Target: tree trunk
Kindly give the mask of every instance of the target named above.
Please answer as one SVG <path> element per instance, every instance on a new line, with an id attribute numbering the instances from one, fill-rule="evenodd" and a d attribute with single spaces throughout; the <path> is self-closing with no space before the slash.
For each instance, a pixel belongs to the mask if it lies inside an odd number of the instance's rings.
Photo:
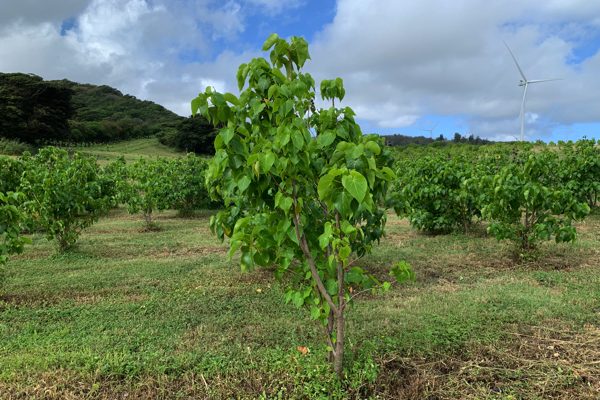
<path id="1" fill-rule="evenodd" d="M 152 217 L 151 212 L 145 211 L 143 215 L 144 215 L 145 224 L 147 229 L 150 229 L 152 226 Z"/>
<path id="2" fill-rule="evenodd" d="M 336 315 L 335 319 L 336 327 L 336 339 L 334 357 L 333 363 L 334 371 L 340 379 L 343 378 L 343 367 L 344 345 L 345 324 L 343 312 L 344 312 L 343 308 L 340 308 Z"/>
<path id="3" fill-rule="evenodd" d="M 335 357 L 335 346 L 332 340 L 334 330 L 335 326 L 334 322 L 335 320 L 334 311 L 330 310 L 329 312 L 326 330 L 327 340 L 328 344 L 331 349 L 328 354 L 328 362 L 333 364 Z"/>

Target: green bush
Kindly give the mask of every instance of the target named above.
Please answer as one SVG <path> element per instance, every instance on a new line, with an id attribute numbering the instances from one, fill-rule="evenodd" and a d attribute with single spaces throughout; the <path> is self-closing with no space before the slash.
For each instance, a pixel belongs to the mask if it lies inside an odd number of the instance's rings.
<path id="1" fill-rule="evenodd" d="M 21 189 L 27 198 L 23 205 L 33 226 L 44 231 L 49 239 L 56 239 L 59 251 L 64 251 L 74 244 L 83 229 L 93 224 L 110 207 L 113 189 L 109 182 L 105 181 L 97 164 L 94 159 L 75 153 L 72 157 L 64 150 L 51 147 L 41 149 L 34 157 L 24 157 L 25 169 L 21 181 Z"/>
<path id="2" fill-rule="evenodd" d="M 173 187 L 171 179 L 175 174 L 173 170 L 174 165 L 167 159 L 158 158 L 153 160 L 140 159 L 132 164 L 128 165 L 127 172 L 127 180 L 125 192 L 122 195 L 128 208 L 129 213 L 135 214 L 141 211 L 144 217 L 145 227 L 148 231 L 157 228 L 152 219 L 153 212 L 159 210 L 164 210 L 170 208 L 170 202 Z"/>
<path id="3" fill-rule="evenodd" d="M 189 154 L 184 157 L 174 159 L 169 162 L 173 165 L 169 170 L 171 172 L 170 176 L 166 177 L 171 185 L 170 193 L 167 200 L 169 208 L 176 209 L 183 216 L 192 214 L 196 210 L 218 207 L 218 203 L 211 201 L 205 183 L 205 177 L 207 169 L 207 162 L 201 158 L 192 154 Z"/>
<path id="4" fill-rule="evenodd" d="M 583 218 L 591 211 L 587 204 L 579 201 L 569 188 L 557 181 L 555 173 L 561 165 L 556 153 L 548 151 L 532 152 L 523 164 L 512 163 L 504 167 L 495 175 L 489 175 L 481 179 L 480 184 L 484 206 L 482 210 L 484 218 L 491 222 L 487 230 L 499 240 L 506 239 L 513 241 L 521 251 L 532 251 L 540 241 L 554 238 L 556 242 L 570 242 L 576 239 L 576 230 L 571 222 Z"/>
<path id="5" fill-rule="evenodd" d="M 18 140 L 9 139 L 0 137 L 0 154 L 17 156 L 22 154 L 26 152 L 30 152 L 31 153 L 35 151 L 34 147 L 28 144 L 22 142 Z"/>
<path id="6" fill-rule="evenodd" d="M 472 223 L 474 218 L 481 215 L 470 183 L 475 173 L 474 161 L 462 156 L 449 157 L 442 154 L 437 154 L 414 160 L 406 160 L 397 166 L 397 178 L 388 197 L 388 201 L 394 208 L 397 214 L 407 216 L 412 226 L 418 229 L 431 233 L 446 233 L 452 231 L 466 231 Z"/>
<path id="7" fill-rule="evenodd" d="M 600 143 L 596 144 L 595 140 L 581 140 L 574 143 L 563 144 L 560 149 L 562 156 L 561 164 L 556 172 L 560 180 L 576 197 L 581 202 L 585 202 L 591 207 L 596 206 L 600 200 Z"/>
<path id="8" fill-rule="evenodd" d="M 0 156 L 0 192 L 6 193 L 11 192 L 17 192 L 19 188 L 21 177 L 25 169 L 24 164 L 21 160 L 4 156 Z"/>
<path id="9" fill-rule="evenodd" d="M 2 287 L 5 278 L 4 265 L 7 261 L 10 254 L 21 253 L 27 240 L 21 236 L 21 225 L 23 218 L 22 213 L 18 206 L 22 201 L 22 194 L 12 192 L 6 193 L 0 192 L 0 288 Z"/>

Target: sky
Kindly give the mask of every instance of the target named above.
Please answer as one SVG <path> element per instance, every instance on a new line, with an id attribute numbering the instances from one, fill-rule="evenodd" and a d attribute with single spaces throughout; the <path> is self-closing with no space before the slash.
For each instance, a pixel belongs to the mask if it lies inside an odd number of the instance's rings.
<path id="1" fill-rule="evenodd" d="M 577 0 L 223 0 L 0 0 L 0 72 L 30 72 L 48 79 L 67 79 L 83 83 L 106 84 L 139 98 L 154 101 L 183 116 L 190 114 L 190 101 L 207 86 L 237 94 L 235 75 L 238 66 L 256 56 L 269 57 L 260 50 L 264 41 L 273 31 L 283 37 L 302 36 L 308 41 L 311 59 L 304 68 L 317 80 L 342 77 L 347 93 L 342 105 L 354 108 L 364 133 L 453 136 L 455 132 L 496 140 L 516 140 L 520 130 L 519 114 L 522 98 L 521 77 L 504 43 L 511 47 L 527 79 L 562 79 L 529 85 L 525 115 L 526 139 L 550 141 L 600 137 L 600 1 Z"/>

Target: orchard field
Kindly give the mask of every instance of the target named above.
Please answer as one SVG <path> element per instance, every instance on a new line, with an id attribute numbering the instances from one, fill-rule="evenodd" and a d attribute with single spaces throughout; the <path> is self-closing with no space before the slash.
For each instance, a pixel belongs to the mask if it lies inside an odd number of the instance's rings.
<path id="1" fill-rule="evenodd" d="M 385 237 L 362 264 L 375 275 L 385 280 L 389 266 L 398 260 L 409 260 L 417 279 L 392 289 L 384 295 L 367 295 L 348 311 L 347 363 L 345 380 L 341 381 L 330 370 L 320 327 L 305 313 L 283 302 L 285 282 L 279 282 L 267 271 L 240 272 L 238 255 L 229 261 L 226 246 L 213 237 L 208 226 L 213 211 L 201 211 L 193 217 L 180 218 L 174 210 L 155 214 L 154 221 L 160 230 L 145 231 L 139 215 L 129 215 L 124 207 L 113 210 L 81 234 L 75 247 L 61 255 L 42 234 L 29 235 L 33 243 L 9 260 L 0 301 L 0 398 L 9 399 L 285 398 L 484 399 L 598 399 L 600 393 L 600 216 L 596 211 L 575 225 L 579 236 L 573 244 L 542 243 L 534 260 L 515 259 L 512 244 L 486 235 L 486 222 L 476 224 L 467 232 L 433 235 L 417 231 L 404 219 L 389 211 Z"/>
<path id="2" fill-rule="evenodd" d="M 318 92 L 329 108 L 315 108 L 317 84 L 302 68 L 309 57 L 307 41 L 298 36 L 285 40 L 272 33 L 262 48 L 271 55 L 241 64 L 236 75 L 240 95 L 207 89 L 191 101 L 192 114 L 200 114 L 219 131 L 214 138 L 215 157 L 182 156 L 147 139 L 78 150 L 47 147 L 18 158 L 0 158 L 0 399 L 217 399 L 221 398 L 304 399 L 599 399 L 600 395 L 600 146 L 595 140 L 550 144 L 511 143 L 480 146 L 440 143 L 429 146 L 389 148 L 378 135 L 363 135 L 350 107 L 338 107 L 346 94 L 341 78 L 321 81 Z"/>

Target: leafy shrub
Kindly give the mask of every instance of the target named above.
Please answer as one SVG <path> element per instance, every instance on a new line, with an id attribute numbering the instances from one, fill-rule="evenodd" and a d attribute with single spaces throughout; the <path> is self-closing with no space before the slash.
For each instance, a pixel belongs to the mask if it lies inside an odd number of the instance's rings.
<path id="1" fill-rule="evenodd" d="M 172 182 L 169 180 L 174 176 L 173 169 L 173 165 L 166 159 L 158 158 L 153 160 L 140 159 L 128 166 L 126 187 L 125 191 L 122 195 L 128 207 L 128 210 L 132 215 L 141 211 L 144 217 L 145 227 L 148 230 L 153 230 L 157 228 L 152 219 L 152 212 L 168 209 L 170 205 L 169 201 L 172 195 Z"/>
<path id="2" fill-rule="evenodd" d="M 0 288 L 2 287 L 5 277 L 4 265 L 7 261 L 10 254 L 21 253 L 24 245 L 29 241 L 21 236 L 21 225 L 23 217 L 22 213 L 18 206 L 22 201 L 22 194 L 12 192 L 6 193 L 0 192 Z"/>
<path id="3" fill-rule="evenodd" d="M 8 255 L 21 252 L 26 241 L 20 234 L 23 217 L 21 210 L 18 207 L 23 200 L 23 193 L 14 192 L 4 193 L 0 192 L 0 265 L 6 263 Z"/>
<path id="4" fill-rule="evenodd" d="M 465 157 L 456 157 L 450 158 L 440 154 L 429 156 L 425 156 L 417 160 L 409 160 L 400 164 L 397 170 L 397 177 L 388 200 L 398 215 L 406 215 L 413 227 L 431 233 L 443 233 L 459 230 L 466 231 L 471 224 L 474 217 L 480 217 L 480 212 L 470 183 L 475 171 L 473 162 Z"/>
<path id="5" fill-rule="evenodd" d="M 563 185 L 557 183 L 553 173 L 560 167 L 557 154 L 547 151 L 531 153 L 524 164 L 512 163 L 502 168 L 496 175 L 483 177 L 480 183 L 485 205 L 482 210 L 484 217 L 490 221 L 488 229 L 498 240 L 507 239 L 512 241 L 523 251 L 533 250 L 540 241 L 554 238 L 556 242 L 570 242 L 576 238 L 576 229 L 572 225 L 572 221 L 581 219 L 591 211 L 588 205 L 578 201 L 571 191 Z"/>
<path id="6" fill-rule="evenodd" d="M 56 239 L 59 251 L 64 251 L 75 243 L 82 230 L 94 223 L 110 206 L 113 187 L 104 180 L 94 159 L 77 153 L 70 157 L 67 151 L 51 147 L 41 149 L 34 157 L 24 157 L 25 169 L 21 181 L 21 189 L 27 198 L 23 205 L 34 227 L 42 229 L 49 239 Z"/>
<path id="7" fill-rule="evenodd" d="M 30 145 L 17 140 L 13 140 L 5 138 L 0 137 L 0 154 L 9 155 L 21 155 L 26 152 L 34 152 L 34 147 Z"/>
<path id="8" fill-rule="evenodd" d="M 560 150 L 563 156 L 562 163 L 556 171 L 562 183 L 573 192 L 577 199 L 581 202 L 585 202 L 591 207 L 595 207 L 600 200 L 600 144 L 596 144 L 595 140 L 580 140 L 573 144 L 562 145 Z"/>
<path id="9" fill-rule="evenodd" d="M 0 192 L 8 193 L 9 192 L 17 192 L 19 188 L 21 177 L 25 169 L 24 164 L 21 160 L 3 156 L 0 156 Z"/>
<path id="10" fill-rule="evenodd" d="M 218 205 L 211 201 L 205 185 L 205 181 L 207 168 L 207 162 L 199 157 L 189 153 L 187 156 L 171 160 L 172 167 L 170 169 L 172 175 L 165 177 L 171 185 L 170 193 L 167 200 L 169 208 L 175 209 L 179 211 L 180 215 L 190 215 L 196 210 L 210 208 Z"/>

